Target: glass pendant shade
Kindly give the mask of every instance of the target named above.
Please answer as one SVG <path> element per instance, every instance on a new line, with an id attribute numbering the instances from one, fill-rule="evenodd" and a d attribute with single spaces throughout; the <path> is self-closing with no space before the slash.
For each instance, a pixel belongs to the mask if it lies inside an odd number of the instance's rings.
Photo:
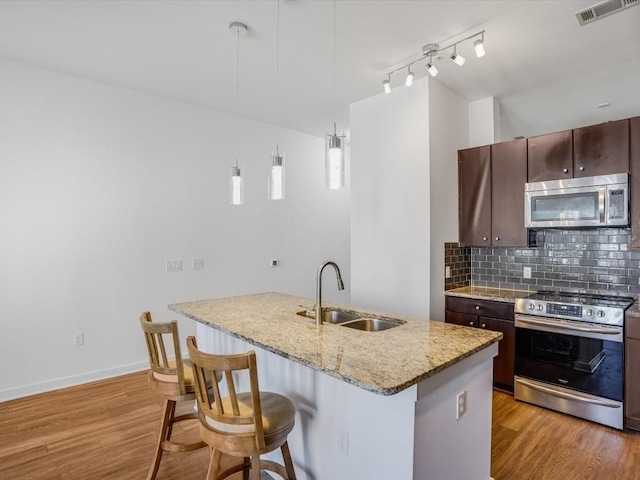
<path id="1" fill-rule="evenodd" d="M 284 200 L 285 186 L 284 154 L 283 156 L 276 154 L 271 156 L 272 160 L 272 166 L 270 170 L 268 185 L 268 198 L 272 200 Z"/>
<path id="2" fill-rule="evenodd" d="M 483 40 L 479 39 L 475 41 L 474 42 L 474 46 L 477 58 L 478 57 L 479 58 L 484 56 L 486 52 L 485 51 L 483 43 Z"/>
<path id="3" fill-rule="evenodd" d="M 343 144 L 344 136 L 334 134 L 327 134 L 326 151 L 326 186 L 330 189 L 340 189 L 344 187 L 344 153 Z"/>
<path id="4" fill-rule="evenodd" d="M 231 168 L 232 171 L 230 181 L 230 205 L 242 205 L 244 201 L 243 195 L 244 191 L 243 178 L 241 170 L 239 167 L 236 166 Z"/>
<path id="5" fill-rule="evenodd" d="M 430 62 L 426 65 L 428 73 L 432 76 L 430 77 L 434 77 L 439 73 L 437 68 Z"/>

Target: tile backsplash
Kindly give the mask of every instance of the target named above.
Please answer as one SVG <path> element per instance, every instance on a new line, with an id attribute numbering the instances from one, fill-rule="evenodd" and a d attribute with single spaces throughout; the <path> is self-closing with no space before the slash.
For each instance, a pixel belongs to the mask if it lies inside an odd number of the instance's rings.
<path id="1" fill-rule="evenodd" d="M 545 229 L 541 248 L 511 248 L 505 247 L 471 248 L 471 285 L 481 286 L 527 290 L 548 290 L 637 297 L 640 293 L 640 252 L 629 252 L 630 228 L 602 228 L 598 229 L 568 230 Z M 524 267 L 531 267 L 531 279 L 524 278 Z M 445 288 L 457 288 L 448 286 L 445 279 Z M 445 265 L 447 248 L 445 243 Z"/>
<path id="2" fill-rule="evenodd" d="M 451 243 L 447 242 L 445 245 L 445 266 L 450 267 L 451 273 L 450 278 L 445 278 L 445 290 L 469 286 L 471 282 L 471 247 L 460 247 L 458 243 Z"/>

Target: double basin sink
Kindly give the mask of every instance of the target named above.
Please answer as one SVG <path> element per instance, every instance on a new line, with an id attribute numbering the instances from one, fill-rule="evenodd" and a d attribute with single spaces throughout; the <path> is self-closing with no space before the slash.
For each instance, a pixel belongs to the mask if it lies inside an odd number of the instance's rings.
<path id="1" fill-rule="evenodd" d="M 406 322 L 399 320 L 393 320 L 364 316 L 358 313 L 340 310 L 322 308 L 322 322 L 327 323 L 334 324 L 358 330 L 371 332 L 387 330 L 396 327 L 400 326 Z M 314 312 L 305 310 L 297 313 L 297 315 L 313 318 L 315 318 Z"/>

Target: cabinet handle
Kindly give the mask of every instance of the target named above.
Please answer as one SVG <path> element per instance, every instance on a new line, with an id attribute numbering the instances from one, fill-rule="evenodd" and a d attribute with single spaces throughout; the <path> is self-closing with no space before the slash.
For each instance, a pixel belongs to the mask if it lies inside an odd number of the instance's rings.
<path id="1" fill-rule="evenodd" d="M 483 241 L 487 241 L 489 239 L 487 237 L 483 237 Z"/>
<path id="2" fill-rule="evenodd" d="M 584 171 L 584 167 L 582 166 L 580 167 L 579 168 L 580 171 Z"/>
<path id="3" fill-rule="evenodd" d="M 568 173 L 568 169 L 564 168 L 566 169 L 563 169 L 563 173 Z"/>
<path id="4" fill-rule="evenodd" d="M 501 239 L 499 237 L 495 237 L 495 240 L 498 241 Z"/>
<path id="5" fill-rule="evenodd" d="M 475 308 L 477 310 L 481 309 L 480 308 L 480 306 L 476 305 Z"/>
<path id="6" fill-rule="evenodd" d="M 481 325 L 482 328 L 486 328 L 486 324 L 484 323 L 482 324 Z"/>
<path id="7" fill-rule="evenodd" d="M 472 320 L 470 323 L 469 321 L 469 326 L 474 326 L 474 322 Z"/>

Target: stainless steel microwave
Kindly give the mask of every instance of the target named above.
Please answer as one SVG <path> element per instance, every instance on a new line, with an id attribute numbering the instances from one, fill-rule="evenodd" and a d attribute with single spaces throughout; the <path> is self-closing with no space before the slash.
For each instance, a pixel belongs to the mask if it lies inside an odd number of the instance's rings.
<path id="1" fill-rule="evenodd" d="M 617 174 L 530 183 L 525 184 L 525 228 L 590 227 L 629 226 L 629 181 L 628 174 Z"/>

